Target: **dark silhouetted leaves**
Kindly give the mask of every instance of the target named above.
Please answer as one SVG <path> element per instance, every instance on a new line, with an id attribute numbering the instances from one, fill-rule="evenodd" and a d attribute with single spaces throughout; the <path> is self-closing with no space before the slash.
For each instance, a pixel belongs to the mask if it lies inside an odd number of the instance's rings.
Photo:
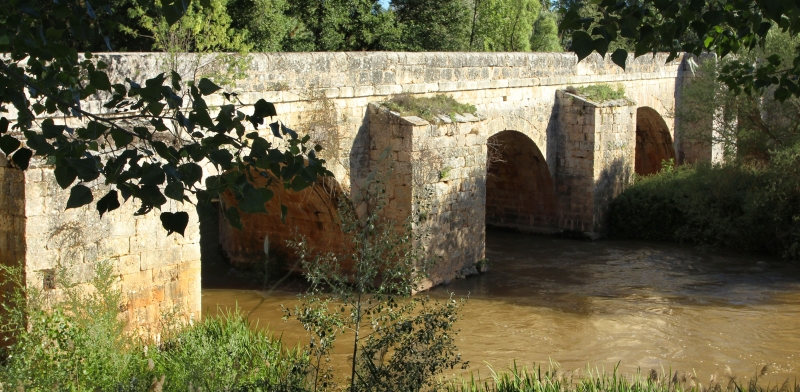
<path id="1" fill-rule="evenodd" d="M 182 212 L 163 212 L 160 214 L 160 218 L 162 225 L 167 231 L 169 235 L 173 233 L 178 233 L 183 236 L 189 220 L 189 216 L 187 212 L 180 211 Z"/>
<path id="2" fill-rule="evenodd" d="M 87 187 L 83 185 L 76 185 L 71 188 L 69 198 L 67 202 L 66 209 L 77 208 L 86 205 L 90 204 L 93 200 L 93 196 L 91 190 Z"/>
<path id="3" fill-rule="evenodd" d="M 118 192 L 115 190 L 111 190 L 103 197 L 97 202 L 97 209 L 101 217 L 102 217 L 104 213 L 109 212 L 115 210 L 120 207 L 120 203 L 118 197 Z"/>
<path id="4" fill-rule="evenodd" d="M 221 89 L 221 87 L 215 84 L 207 78 L 202 78 L 198 84 L 198 88 L 202 95 L 208 95 L 212 94 Z"/>
<path id="5" fill-rule="evenodd" d="M 9 135 L 3 135 L 0 139 L 0 148 L 6 155 L 10 155 L 13 152 L 20 147 L 21 143 L 19 140 Z"/>
<path id="6" fill-rule="evenodd" d="M 23 170 L 27 170 L 28 166 L 29 166 L 29 162 L 34 152 L 26 148 L 21 148 L 16 151 L 12 156 L 12 160 L 16 165 L 18 167 Z"/>

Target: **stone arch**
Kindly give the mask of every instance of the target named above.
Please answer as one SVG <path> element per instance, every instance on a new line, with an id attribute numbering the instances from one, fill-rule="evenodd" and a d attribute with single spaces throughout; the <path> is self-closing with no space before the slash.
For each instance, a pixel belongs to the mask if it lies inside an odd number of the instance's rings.
<path id="1" fill-rule="evenodd" d="M 343 254 L 346 242 L 340 227 L 337 210 L 339 200 L 345 195 L 336 180 L 330 177 L 326 177 L 310 188 L 297 192 L 285 189 L 282 184 L 275 181 L 273 176 L 273 183 L 267 187 L 275 193 L 275 197 L 264 205 L 268 213 L 240 213 L 243 230 L 239 230 L 231 226 L 224 218 L 220 218 L 220 247 L 230 263 L 236 266 L 252 266 L 264 260 L 263 246 L 265 237 L 269 238 L 270 259 L 293 263 L 298 259 L 296 253 L 286 245 L 287 240 L 296 240 L 302 235 L 315 252 L 332 252 Z M 221 211 L 228 207 L 238 205 L 234 195 L 227 191 L 220 198 Z M 267 186 L 268 179 L 255 174 L 251 183 L 257 188 Z M 280 204 L 287 206 L 286 223 L 281 222 Z M 284 265 L 290 269 L 294 265 Z"/>
<path id="2" fill-rule="evenodd" d="M 675 151 L 669 128 L 664 120 L 658 112 L 649 107 L 638 107 L 637 112 L 636 125 L 635 172 L 641 175 L 648 175 L 656 173 L 661 170 L 662 160 L 676 159 Z"/>
<path id="3" fill-rule="evenodd" d="M 488 139 L 486 194 L 486 221 L 487 225 L 515 228 L 528 231 L 549 231 L 557 227 L 559 208 L 553 180 L 543 155 L 535 143 L 526 135 L 517 131 L 507 130 L 497 133 Z"/>

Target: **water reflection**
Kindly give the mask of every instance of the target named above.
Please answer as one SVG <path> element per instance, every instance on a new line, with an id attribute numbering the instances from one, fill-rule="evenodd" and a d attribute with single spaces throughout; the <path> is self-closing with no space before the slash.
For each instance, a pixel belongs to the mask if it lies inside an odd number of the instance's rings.
<path id="1" fill-rule="evenodd" d="M 502 369 L 514 360 L 526 364 L 557 360 L 565 370 L 585 367 L 587 363 L 611 369 L 618 361 L 623 372 L 667 368 L 696 372 L 702 383 L 713 373 L 722 375 L 727 365 L 741 377 L 748 377 L 765 364 L 770 364 L 769 380 L 780 381 L 800 375 L 800 269 L 781 260 L 731 253 L 704 253 L 692 248 L 666 244 L 614 241 L 578 241 L 491 230 L 487 232 L 487 256 L 493 264 L 488 274 L 457 281 L 430 291 L 432 296 L 444 298 L 451 292 L 470 297 L 459 324 L 459 349 L 475 370 L 487 375 L 486 362 Z M 264 296 L 262 292 L 238 290 L 203 290 L 203 305 L 214 314 L 213 303 L 232 307 L 236 302 L 246 310 L 254 309 L 251 317 L 283 334 L 288 344 L 306 341 L 298 323 L 282 323 L 278 304 L 294 302 L 294 292 L 303 285 L 293 281 Z M 346 363 L 346 353 L 336 355 Z"/>

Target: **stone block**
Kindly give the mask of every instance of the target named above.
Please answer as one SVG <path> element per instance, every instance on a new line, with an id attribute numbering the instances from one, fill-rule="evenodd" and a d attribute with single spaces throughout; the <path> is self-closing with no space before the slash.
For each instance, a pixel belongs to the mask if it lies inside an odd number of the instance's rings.
<path id="1" fill-rule="evenodd" d="M 131 242 L 129 237 L 108 237 L 100 240 L 97 244 L 97 255 L 101 258 L 120 257 L 118 256 L 128 255 L 131 250 Z"/>

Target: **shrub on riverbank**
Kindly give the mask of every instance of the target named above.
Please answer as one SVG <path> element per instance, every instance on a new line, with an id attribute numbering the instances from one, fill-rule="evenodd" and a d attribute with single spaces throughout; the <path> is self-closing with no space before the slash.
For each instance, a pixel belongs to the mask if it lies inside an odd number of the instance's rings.
<path id="1" fill-rule="evenodd" d="M 796 259 L 800 258 L 800 145 L 772 154 L 769 164 L 738 164 L 716 165 L 702 164 L 680 167 L 639 179 L 611 203 L 609 236 L 615 238 L 676 241 L 751 251 L 766 252 Z"/>
<path id="2" fill-rule="evenodd" d="M 12 338 L 0 357 L 0 391 L 51 391 L 55 390 L 98 391 L 287 391 L 304 390 L 308 361 L 304 351 L 284 349 L 280 341 L 263 332 L 252 329 L 249 322 L 239 313 L 229 313 L 221 318 L 208 318 L 188 325 L 166 318 L 165 323 L 174 327 L 165 329 L 158 343 L 146 342 L 134 335 L 126 332 L 124 322 L 120 320 L 120 292 L 115 289 L 111 266 L 105 264 L 99 268 L 91 289 L 59 283 L 58 298 L 54 296 L 56 290 L 48 292 L 22 286 L 22 275 L 15 270 L 8 274 L 12 290 L 4 292 L 0 302 L 4 312 L 0 312 L 0 331 Z"/>

